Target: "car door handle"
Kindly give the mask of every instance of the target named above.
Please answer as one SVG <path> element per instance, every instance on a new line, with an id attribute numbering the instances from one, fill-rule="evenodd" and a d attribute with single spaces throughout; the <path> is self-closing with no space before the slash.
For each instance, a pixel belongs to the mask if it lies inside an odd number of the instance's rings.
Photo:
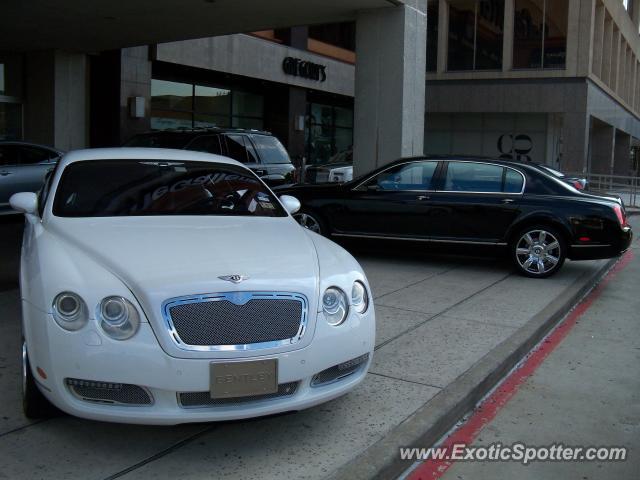
<path id="1" fill-rule="evenodd" d="M 422 195 L 418 196 L 415 198 L 419 201 L 423 201 L 431 199 L 430 198 L 430 196 Z"/>
<path id="2" fill-rule="evenodd" d="M 5 171 L 1 171 L 3 172 L 0 172 L 0 176 L 7 176 L 12 174 L 12 172 Z"/>
<path id="3" fill-rule="evenodd" d="M 506 198 L 501 200 L 501 202 L 504 204 L 509 204 L 514 202 L 514 200 L 509 198 Z"/>

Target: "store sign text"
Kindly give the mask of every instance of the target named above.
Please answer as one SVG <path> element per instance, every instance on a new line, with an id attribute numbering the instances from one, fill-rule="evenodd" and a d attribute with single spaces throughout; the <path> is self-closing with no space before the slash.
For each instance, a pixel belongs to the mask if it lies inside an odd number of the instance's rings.
<path id="1" fill-rule="evenodd" d="M 282 67 L 284 72 L 289 75 L 302 77 L 308 79 L 322 82 L 326 81 L 327 76 L 326 73 L 326 66 L 306 61 L 292 57 L 287 57 L 283 60 Z"/>

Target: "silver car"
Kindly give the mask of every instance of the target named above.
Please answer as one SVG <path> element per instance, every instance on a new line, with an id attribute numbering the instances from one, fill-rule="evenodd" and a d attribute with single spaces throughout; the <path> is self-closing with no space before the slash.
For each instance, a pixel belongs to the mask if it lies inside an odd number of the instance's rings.
<path id="1" fill-rule="evenodd" d="M 15 213 L 9 205 L 9 198 L 15 193 L 26 191 L 31 192 L 36 192 L 42 187 L 47 172 L 53 168 L 63 152 L 50 147 L 25 142 L 9 141 L 1 141 L 0 146 L 0 215 Z"/>

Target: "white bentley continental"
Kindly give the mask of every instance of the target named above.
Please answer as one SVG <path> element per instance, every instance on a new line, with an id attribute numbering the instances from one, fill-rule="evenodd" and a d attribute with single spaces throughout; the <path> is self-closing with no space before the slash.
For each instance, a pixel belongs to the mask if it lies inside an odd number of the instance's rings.
<path id="1" fill-rule="evenodd" d="M 52 405 L 72 415 L 103 421 L 152 424 L 171 424 L 238 419 L 304 409 L 343 395 L 363 380 L 372 358 L 375 334 L 375 316 L 370 288 L 361 267 L 345 250 L 330 241 L 299 226 L 291 215 L 301 206 L 294 197 L 277 197 L 259 178 L 241 164 L 224 157 L 180 150 L 120 148 L 76 151 L 65 155 L 48 177 L 41 193 L 15 193 L 9 203 L 26 217 L 20 276 L 23 323 L 23 397 L 26 416 L 37 417 L 53 412 Z"/>

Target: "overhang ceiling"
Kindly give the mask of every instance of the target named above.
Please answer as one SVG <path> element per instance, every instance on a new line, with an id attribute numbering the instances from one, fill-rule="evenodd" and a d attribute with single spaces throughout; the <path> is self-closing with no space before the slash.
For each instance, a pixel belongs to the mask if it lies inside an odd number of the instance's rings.
<path id="1" fill-rule="evenodd" d="M 0 12 L 0 51 L 23 51 L 49 49 L 60 49 L 83 52 L 94 52 L 118 48 L 282 27 L 328 23 L 353 20 L 357 11 L 388 7 L 404 3 L 400 0 L 131 0 L 10 0 L 1 3 Z"/>

